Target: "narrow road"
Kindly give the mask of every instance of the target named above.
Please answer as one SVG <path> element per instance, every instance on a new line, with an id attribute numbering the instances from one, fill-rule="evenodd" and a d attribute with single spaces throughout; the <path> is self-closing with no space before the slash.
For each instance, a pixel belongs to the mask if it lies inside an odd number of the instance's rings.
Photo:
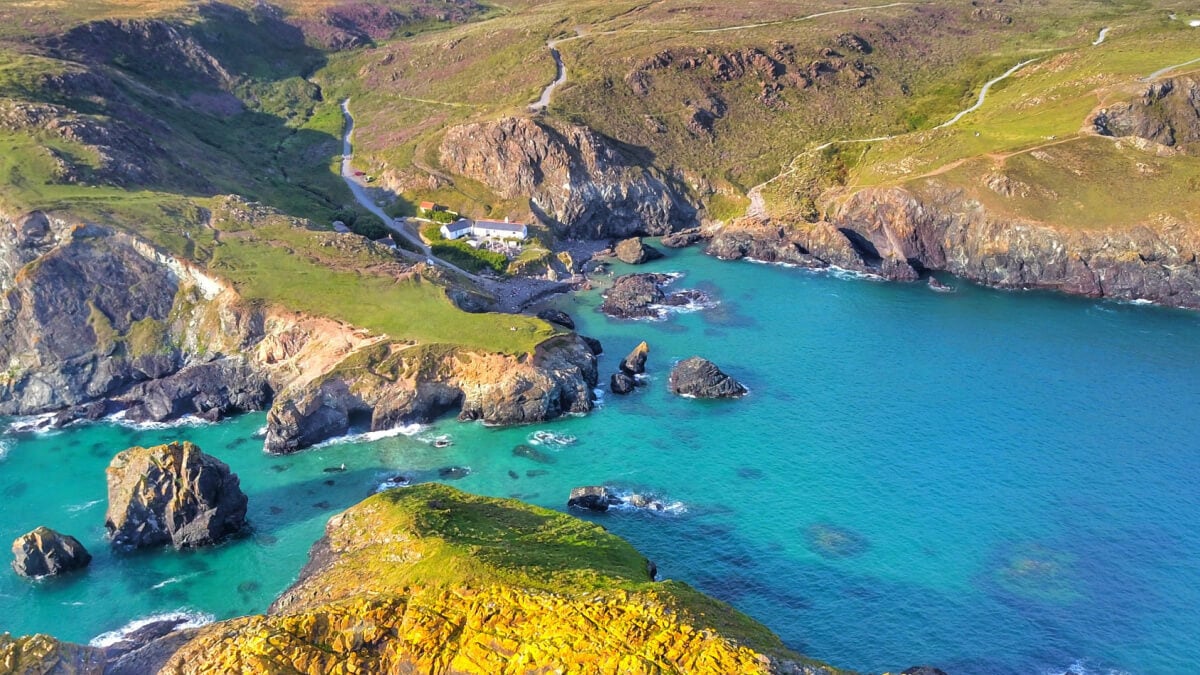
<path id="1" fill-rule="evenodd" d="M 1152 81 L 1174 70 L 1193 64 L 1200 63 L 1200 57 L 1192 60 L 1182 63 L 1169 66 L 1156 71 L 1141 80 L 1147 82 Z"/>
<path id="2" fill-rule="evenodd" d="M 547 108 L 551 100 L 552 95 L 557 88 L 566 82 L 567 78 L 567 71 L 559 51 L 556 46 L 563 41 L 562 39 L 547 41 L 547 46 L 556 65 L 556 77 L 554 81 L 544 89 L 539 100 L 530 106 L 530 111 L 539 111 Z"/>
<path id="3" fill-rule="evenodd" d="M 1099 32 L 1097 39 L 1092 43 L 1093 46 L 1097 46 L 1101 44 L 1105 41 L 1110 29 L 1109 27 L 1103 27 Z"/>
<path id="4" fill-rule="evenodd" d="M 353 153 L 352 140 L 354 121 L 349 109 L 349 98 L 341 103 L 345 124 L 341 172 L 342 177 L 360 205 L 377 217 L 390 229 L 421 250 L 428 261 L 446 268 L 475 281 L 481 281 L 477 276 L 434 256 L 430 248 L 421 240 L 377 205 L 368 193 L 366 188 L 354 173 L 352 162 Z"/>

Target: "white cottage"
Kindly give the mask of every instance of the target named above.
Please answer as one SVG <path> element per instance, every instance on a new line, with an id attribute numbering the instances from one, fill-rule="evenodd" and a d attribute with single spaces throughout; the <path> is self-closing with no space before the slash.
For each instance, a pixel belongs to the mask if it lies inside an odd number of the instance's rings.
<path id="1" fill-rule="evenodd" d="M 473 235 L 480 237 L 491 237 L 503 239 L 514 238 L 524 240 L 527 236 L 527 226 L 519 223 L 513 223 L 502 221 L 482 220 L 478 220 L 474 222 Z"/>
<path id="2" fill-rule="evenodd" d="M 440 231 L 443 237 L 449 240 L 454 240 L 473 233 L 472 222 L 466 219 L 459 219 L 453 223 L 442 225 Z"/>

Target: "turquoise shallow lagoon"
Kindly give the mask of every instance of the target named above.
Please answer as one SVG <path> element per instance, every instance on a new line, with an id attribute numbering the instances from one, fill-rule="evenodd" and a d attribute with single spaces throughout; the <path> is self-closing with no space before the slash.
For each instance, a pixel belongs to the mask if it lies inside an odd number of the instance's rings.
<path id="1" fill-rule="evenodd" d="M 533 427 L 501 430 L 447 420 L 411 436 L 342 442 L 283 458 L 261 454 L 261 413 L 214 425 L 143 431 L 103 423 L 46 434 L 0 436 L 0 542 L 43 524 L 78 536 L 96 557 L 89 571 L 71 579 L 33 584 L 0 572 L 0 630 L 47 633 L 82 642 L 151 614 L 184 609 L 224 618 L 262 610 L 294 579 L 329 515 L 358 501 L 390 474 L 436 481 L 441 467 L 470 467 L 460 488 L 561 509 L 572 486 L 603 483 L 653 493 L 683 506 L 683 513 L 614 512 L 594 518 L 656 560 L 661 575 L 686 580 L 761 620 L 801 651 L 846 667 L 872 672 L 932 662 L 955 674 L 1098 672 L 1200 673 L 1200 447 L 1195 428 L 1200 415 L 1200 314 L 1032 293 L 1005 293 L 960 284 L 956 293 L 744 263 L 723 263 L 686 250 L 644 269 L 685 272 L 679 288 L 702 288 L 720 301 L 715 307 L 654 322 L 619 322 L 597 314 L 595 294 L 556 301 L 608 350 L 602 359 L 603 387 L 619 359 L 643 338 L 651 344 L 649 384 L 627 399 L 608 395 L 597 413 Z M 191 439 L 235 468 L 249 497 L 253 535 L 209 551 L 113 556 L 103 541 L 104 467 L 116 451 L 178 438 Z M 672 398 L 664 391 L 671 362 L 695 354 L 709 357 L 752 388 L 745 400 L 716 403 Z M 512 455 L 538 429 L 576 436 L 573 446 L 540 445 L 544 462 Z M 455 445 L 439 450 L 429 441 L 445 432 Z"/>

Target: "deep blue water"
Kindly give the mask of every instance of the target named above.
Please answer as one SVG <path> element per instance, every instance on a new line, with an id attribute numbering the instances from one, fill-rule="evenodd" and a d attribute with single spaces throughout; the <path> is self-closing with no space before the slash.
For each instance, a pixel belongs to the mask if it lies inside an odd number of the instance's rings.
<path id="1" fill-rule="evenodd" d="M 261 610 L 293 580 L 329 515 L 360 500 L 385 476 L 399 472 L 431 480 L 440 466 L 470 466 L 471 475 L 454 483 L 461 488 L 562 509 L 571 486 L 601 483 L 656 493 L 686 509 L 680 514 L 617 512 L 595 518 L 654 558 L 663 576 L 686 580 L 767 624 L 800 651 L 845 667 L 875 672 L 931 662 L 954 674 L 1098 672 L 1200 673 L 1200 508 L 1197 421 L 1200 410 L 1200 314 L 1031 293 L 1003 293 L 959 283 L 957 294 L 937 294 L 922 285 L 889 284 L 747 263 L 721 263 L 688 250 L 645 268 L 687 273 L 677 286 L 705 289 L 720 301 L 714 308 L 653 322 L 616 322 L 596 313 L 597 295 L 558 299 L 586 332 L 604 341 L 604 382 L 624 354 L 643 338 L 651 344 L 649 384 L 628 399 L 609 395 L 595 414 L 534 427 L 502 430 L 448 420 L 414 436 L 338 444 L 283 458 L 264 457 L 256 432 L 265 417 L 255 414 L 217 425 L 150 431 L 100 424 L 48 434 L 2 436 L 8 453 L 0 462 L 0 542 L 42 524 L 79 536 L 97 558 L 88 572 L 69 580 L 33 584 L 0 572 L 1 630 L 85 640 L 153 613 L 184 609 L 225 617 Z M 190 438 L 234 467 L 249 495 L 254 535 L 210 551 L 113 556 L 103 543 L 104 467 L 117 450 L 176 438 Z M 671 362 L 696 354 L 713 359 L 753 390 L 745 400 L 717 403 L 673 398 L 664 391 Z M 511 449 L 537 429 L 577 436 L 574 446 L 543 447 L 552 464 L 513 456 Z M 441 432 L 452 435 L 455 445 L 439 451 L 428 441 Z M 322 469 L 345 462 L 347 472 L 327 475 Z"/>

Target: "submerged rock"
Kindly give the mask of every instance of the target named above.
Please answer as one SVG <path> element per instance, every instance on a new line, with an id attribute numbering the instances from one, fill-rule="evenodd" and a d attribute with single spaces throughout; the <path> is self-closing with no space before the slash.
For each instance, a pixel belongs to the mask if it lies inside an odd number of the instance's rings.
<path id="1" fill-rule="evenodd" d="M 676 395 L 699 398 L 737 398 L 749 392 L 742 384 L 723 372 L 713 363 L 700 357 L 693 357 L 677 363 L 671 373 L 669 381 L 669 390 Z"/>
<path id="2" fill-rule="evenodd" d="M 633 265 L 640 264 L 665 257 L 663 253 L 657 249 L 647 244 L 639 236 L 621 241 L 617 244 L 614 250 L 616 257 L 623 262 Z"/>
<path id="3" fill-rule="evenodd" d="M 810 549 L 826 558 L 835 559 L 854 557 L 861 555 L 869 549 L 869 541 L 862 535 L 850 529 L 829 524 L 818 523 L 810 526 L 805 530 L 806 541 Z"/>
<path id="4" fill-rule="evenodd" d="M 552 456 L 526 444 L 521 444 L 513 448 L 512 452 L 513 456 L 527 459 L 544 464 L 555 464 L 557 460 Z"/>
<path id="5" fill-rule="evenodd" d="M 45 527 L 39 527 L 17 538 L 12 545 L 13 559 L 12 566 L 15 572 L 23 577 L 36 577 L 56 575 L 84 568 L 90 564 L 92 557 L 79 541 L 72 536 L 64 535 Z"/>
<path id="6" fill-rule="evenodd" d="M 610 382 L 610 389 L 612 393 L 619 395 L 625 395 L 634 391 L 637 383 L 633 377 L 623 372 L 613 373 Z"/>
<path id="7" fill-rule="evenodd" d="M 647 342 L 643 341 L 632 350 L 620 364 L 620 370 L 627 375 L 631 376 L 645 374 L 645 365 L 648 357 L 649 347 Z"/>
<path id="8" fill-rule="evenodd" d="M 567 504 L 569 508 L 575 508 L 597 512 L 606 512 L 610 507 L 624 503 L 621 499 L 604 486 L 586 486 L 574 488 L 571 493 Z"/>
<path id="9" fill-rule="evenodd" d="M 224 462 L 203 452 L 191 442 L 175 442 L 150 448 L 134 447 L 117 454 L 107 468 L 108 506 L 105 525 L 116 548 L 140 548 L 170 544 L 178 548 L 210 545 L 244 530 L 247 498 L 241 489 L 239 479 Z"/>

